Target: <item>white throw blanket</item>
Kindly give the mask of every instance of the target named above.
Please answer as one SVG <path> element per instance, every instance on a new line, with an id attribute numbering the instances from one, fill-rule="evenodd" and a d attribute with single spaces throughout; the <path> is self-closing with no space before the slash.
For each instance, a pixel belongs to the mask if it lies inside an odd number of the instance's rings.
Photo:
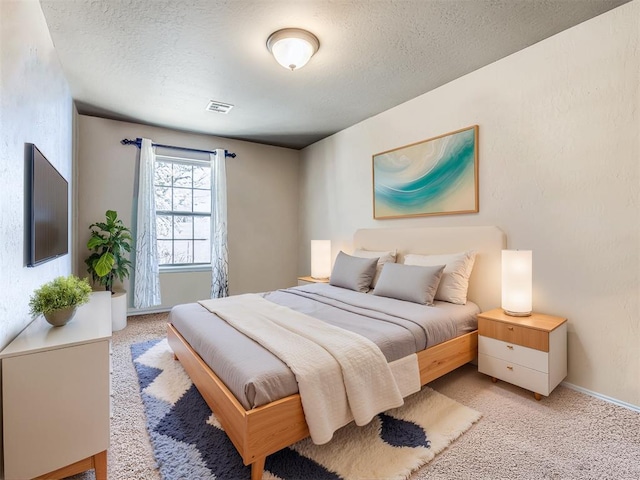
<path id="1" fill-rule="evenodd" d="M 296 377 L 306 420 L 313 443 L 322 444 L 330 441 L 335 431 L 353 420 L 359 425 L 366 425 L 378 413 L 403 405 L 403 398 L 384 356 L 378 347 L 371 341 L 357 334 L 328 324 L 322 321 L 280 305 L 271 302 L 256 294 L 244 294 L 220 299 L 204 300 L 199 303 L 234 327 L 266 348 L 288 365 Z"/>

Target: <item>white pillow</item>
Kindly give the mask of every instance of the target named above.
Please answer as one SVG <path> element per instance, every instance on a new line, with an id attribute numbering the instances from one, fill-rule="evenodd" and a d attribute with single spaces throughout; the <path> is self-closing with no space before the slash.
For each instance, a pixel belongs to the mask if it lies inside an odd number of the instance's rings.
<path id="1" fill-rule="evenodd" d="M 371 288 L 375 288 L 383 267 L 385 263 L 395 263 L 397 254 L 396 250 L 392 251 L 370 251 L 362 249 L 356 249 L 353 254 L 353 256 L 364 258 L 378 258 L 378 260 L 375 275 L 372 281 Z"/>
<path id="2" fill-rule="evenodd" d="M 409 254 L 405 256 L 404 262 L 406 265 L 429 266 L 446 265 L 434 299 L 462 305 L 466 304 L 469 278 L 473 269 L 476 253 L 475 251 L 460 252 L 462 253 L 439 255 L 423 255 Z"/>

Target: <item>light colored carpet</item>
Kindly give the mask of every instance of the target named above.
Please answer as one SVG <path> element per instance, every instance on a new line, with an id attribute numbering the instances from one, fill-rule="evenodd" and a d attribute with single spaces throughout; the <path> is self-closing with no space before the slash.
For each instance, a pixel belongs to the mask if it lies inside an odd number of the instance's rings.
<path id="1" fill-rule="evenodd" d="M 428 385 L 435 390 L 467 406 L 483 413 L 483 418 L 431 462 L 411 476 L 411 480 L 456 479 L 640 479 L 640 414 L 560 386 L 549 397 L 537 402 L 529 392 L 502 382 L 494 384 L 471 365 L 467 365 Z M 109 478 L 113 480 L 160 480 L 146 428 L 136 374 L 131 359 L 130 344 L 164 336 L 166 325 L 166 314 L 129 317 L 127 328 L 113 335 L 114 402 L 109 459 Z M 93 471 L 72 477 L 76 480 L 93 480 Z"/>

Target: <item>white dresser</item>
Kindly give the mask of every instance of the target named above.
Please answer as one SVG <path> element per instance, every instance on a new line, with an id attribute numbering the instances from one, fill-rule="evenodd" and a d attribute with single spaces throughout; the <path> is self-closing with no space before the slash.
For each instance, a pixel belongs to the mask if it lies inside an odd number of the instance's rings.
<path id="1" fill-rule="evenodd" d="M 89 303 L 80 307 L 72 320 L 63 327 L 51 327 L 41 315 L 34 321 L 0 353 L 2 369 L 3 436 L 4 480 L 20 480 L 36 478 L 49 474 L 46 478 L 61 478 L 95 467 L 97 480 L 107 479 L 107 454 L 110 432 L 110 374 L 111 298 L 110 292 L 93 292 Z"/>
<path id="2" fill-rule="evenodd" d="M 489 375 L 496 381 L 500 379 L 534 392 L 535 398 L 540 401 L 541 395 L 547 396 L 567 376 L 567 318 L 532 313 L 529 317 L 515 317 L 506 315 L 500 308 L 478 314 L 478 366 L 479 372 Z"/>

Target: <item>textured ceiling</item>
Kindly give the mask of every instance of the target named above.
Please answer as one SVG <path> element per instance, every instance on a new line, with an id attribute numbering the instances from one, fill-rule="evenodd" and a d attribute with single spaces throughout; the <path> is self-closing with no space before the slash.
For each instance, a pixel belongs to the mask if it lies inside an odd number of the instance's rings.
<path id="1" fill-rule="evenodd" d="M 172 1 L 148 0 L 40 0 L 58 54 L 80 113 L 295 148 L 300 148 L 401 103 L 622 4 L 628 0 L 236 0 L 220 1 L 192 0 Z M 270 33 L 285 27 L 299 27 L 313 32 L 320 40 L 320 50 L 303 69 L 292 73 L 278 65 L 264 45 Z M 209 99 L 236 105 L 227 115 L 204 111 Z"/>

